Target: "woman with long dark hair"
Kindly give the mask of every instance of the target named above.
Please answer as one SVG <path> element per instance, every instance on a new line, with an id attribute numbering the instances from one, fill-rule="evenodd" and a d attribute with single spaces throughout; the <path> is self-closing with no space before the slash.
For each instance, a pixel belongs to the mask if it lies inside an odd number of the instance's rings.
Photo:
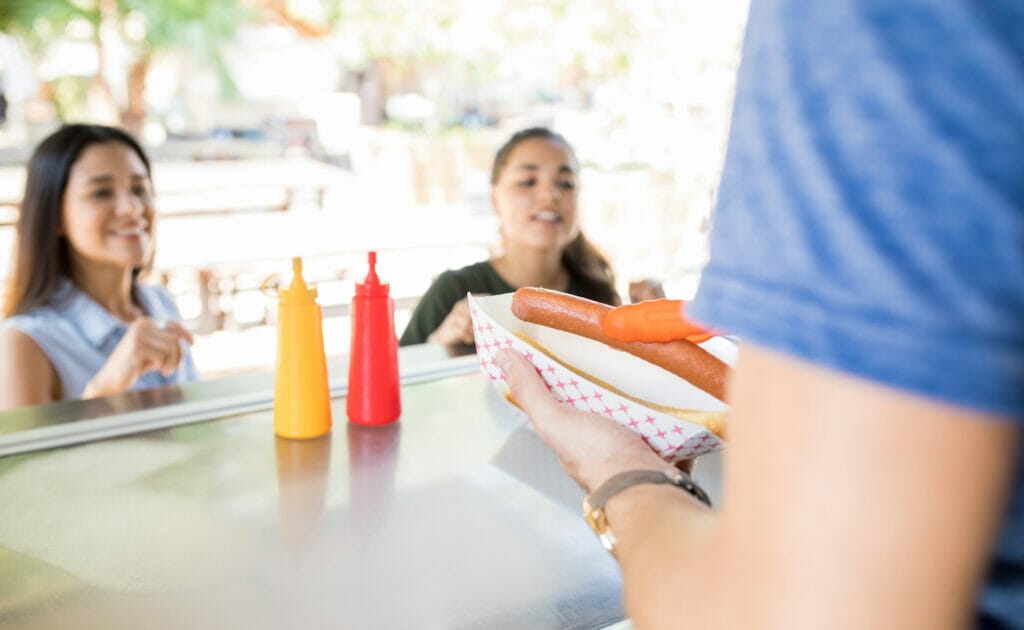
<path id="1" fill-rule="evenodd" d="M 502 250 L 498 256 L 460 269 L 443 272 L 423 296 L 401 338 L 402 345 L 430 342 L 450 346 L 467 346 L 474 343 L 466 293 L 496 294 L 511 292 L 521 287 L 542 287 L 565 292 L 612 305 L 620 304 L 610 263 L 580 231 L 577 212 L 579 166 L 572 148 L 562 136 L 546 128 L 531 128 L 516 133 L 497 152 L 491 172 L 491 201 L 500 223 Z"/>
<path id="2" fill-rule="evenodd" d="M 2 314 L 7 318 L 0 326 L 0 408 L 95 396 L 191 380 L 197 377 L 188 346 L 192 341 L 169 294 L 161 287 L 143 285 L 138 280 L 153 256 L 155 211 L 149 158 L 139 144 L 126 132 L 106 126 L 77 124 L 64 126 L 38 145 L 29 162 L 23 203 L 19 215 L 12 271 L 7 283 Z"/>

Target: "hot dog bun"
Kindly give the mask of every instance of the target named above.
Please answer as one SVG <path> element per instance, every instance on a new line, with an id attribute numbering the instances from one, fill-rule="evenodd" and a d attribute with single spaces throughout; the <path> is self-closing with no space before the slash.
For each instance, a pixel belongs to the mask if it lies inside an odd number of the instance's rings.
<path id="1" fill-rule="evenodd" d="M 512 300 L 512 312 L 518 318 L 524 321 L 561 330 L 601 342 L 613 348 L 632 354 L 680 377 L 720 400 L 724 400 L 724 385 L 728 368 L 723 362 L 690 341 L 680 340 L 658 343 L 632 342 L 619 341 L 609 337 L 603 332 L 601 322 L 604 314 L 611 310 L 610 306 L 563 293 L 539 288 L 523 288 L 516 291 Z"/>
<path id="2" fill-rule="evenodd" d="M 725 411 L 700 411 L 689 409 L 681 409 L 660 404 L 632 395 L 562 360 L 544 347 L 523 333 L 518 333 L 515 335 L 534 348 L 569 371 L 606 390 L 650 408 L 692 424 L 703 426 L 723 439 L 727 439 L 726 430 Z M 514 405 L 521 408 L 517 401 L 513 398 L 510 391 L 506 391 L 505 397 Z"/>

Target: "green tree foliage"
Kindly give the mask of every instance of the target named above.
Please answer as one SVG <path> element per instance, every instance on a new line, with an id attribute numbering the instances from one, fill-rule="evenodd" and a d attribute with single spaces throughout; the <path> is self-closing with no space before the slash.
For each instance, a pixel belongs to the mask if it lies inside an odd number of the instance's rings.
<path id="1" fill-rule="evenodd" d="M 68 26 L 77 21 L 83 21 L 89 25 L 89 36 L 99 51 L 100 67 L 93 81 L 107 93 L 104 76 L 103 39 L 111 30 L 136 49 L 137 61 L 129 70 L 127 114 L 132 117 L 144 116 L 144 91 L 146 71 L 153 56 L 164 50 L 178 50 L 193 56 L 199 63 L 211 64 L 218 70 L 227 95 L 234 95 L 236 91 L 218 51 L 220 45 L 232 39 L 240 25 L 259 16 L 258 9 L 241 5 L 237 0 L 4 0 L 0 5 L 0 29 L 20 36 L 37 56 L 44 54 L 48 45 L 61 37 L 68 36 Z M 51 90 L 61 112 L 73 111 L 76 107 L 61 101 L 85 99 L 85 92 L 82 88 L 67 89 L 67 81 L 58 81 Z M 136 28 L 125 28 L 132 23 Z"/>
<path id="2" fill-rule="evenodd" d="M 185 50 L 202 60 L 219 63 L 218 46 L 233 39 L 240 25 L 257 17 L 259 13 L 254 8 L 242 6 L 237 0 L 119 0 L 119 12 L 122 17 L 134 12 L 142 16 L 145 26 L 145 38 L 138 44 L 147 52 L 169 49 Z"/>
<path id="3" fill-rule="evenodd" d="M 99 22 L 100 13 L 94 0 L 75 2 L 68 0 L 6 0 L 0 3 L 0 30 L 19 35 L 35 49 L 39 49 L 46 43 L 63 33 L 69 22 L 77 18 L 82 18 L 96 26 Z"/>

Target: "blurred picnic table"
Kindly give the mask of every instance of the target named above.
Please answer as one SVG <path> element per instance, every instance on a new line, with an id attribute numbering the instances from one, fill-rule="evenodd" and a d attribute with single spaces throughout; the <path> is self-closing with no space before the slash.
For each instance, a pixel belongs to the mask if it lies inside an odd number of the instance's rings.
<path id="1" fill-rule="evenodd" d="M 160 228 L 151 277 L 167 286 L 178 300 L 188 324 L 199 333 L 266 323 L 268 314 L 258 312 L 243 322 L 236 315 L 240 298 L 254 301 L 266 276 L 277 272 L 289 276 L 291 256 L 301 256 L 307 260 L 308 279 L 321 283 L 321 299 L 325 312 L 345 311 L 352 291 L 353 273 L 364 272 L 365 253 L 369 248 L 383 251 L 381 270 L 388 274 L 395 300 L 411 308 L 433 276 L 451 266 L 465 264 L 485 256 L 495 229 L 492 216 L 466 216 L 458 207 L 421 209 L 390 196 L 379 182 L 360 182 L 349 170 L 307 158 L 191 161 L 159 161 L 152 166 Z M 25 178 L 24 167 L 0 167 L 0 246 L 9 251 Z M 9 261 L 3 259 L 0 271 L 6 277 Z M 392 178 L 385 188 L 402 185 Z"/>
<path id="2" fill-rule="evenodd" d="M 158 209 L 161 215 L 184 215 L 229 214 L 246 211 L 273 210 L 289 210 L 298 198 L 322 208 L 326 191 L 333 186 L 342 185 L 353 177 L 349 171 L 310 158 L 297 157 L 276 159 L 156 162 L 152 169 Z M 0 167 L 0 204 L 3 208 L 0 225 L 14 223 L 23 193 L 25 180 L 24 166 Z"/>

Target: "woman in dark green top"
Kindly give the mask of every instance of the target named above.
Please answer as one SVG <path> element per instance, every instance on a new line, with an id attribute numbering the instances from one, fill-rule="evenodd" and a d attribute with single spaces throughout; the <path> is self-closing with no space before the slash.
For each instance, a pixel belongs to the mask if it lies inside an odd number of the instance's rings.
<path id="1" fill-rule="evenodd" d="M 499 220 L 503 252 L 489 260 L 442 273 L 423 296 L 401 338 L 401 346 L 427 342 L 451 346 L 471 346 L 473 334 L 466 294 L 494 294 L 511 292 L 523 286 L 550 288 L 613 305 L 620 304 L 610 263 L 580 232 L 577 214 L 577 188 L 578 164 L 571 147 L 563 137 L 545 128 L 531 128 L 516 134 L 497 151 L 491 175 L 491 201 Z"/>

